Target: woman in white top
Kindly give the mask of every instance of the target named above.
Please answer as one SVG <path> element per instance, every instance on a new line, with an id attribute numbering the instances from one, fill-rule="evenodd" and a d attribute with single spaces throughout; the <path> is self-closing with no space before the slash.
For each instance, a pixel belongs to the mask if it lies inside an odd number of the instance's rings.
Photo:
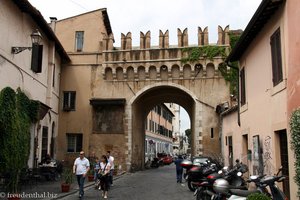
<path id="1" fill-rule="evenodd" d="M 103 175 L 101 179 L 100 178 L 100 182 L 102 193 L 102 197 L 103 195 L 106 200 L 107 196 L 107 195 L 109 187 L 109 177 L 111 166 L 109 162 L 108 161 L 107 157 L 104 155 L 102 155 L 101 159 L 100 168 L 98 173 L 101 173 Z"/>

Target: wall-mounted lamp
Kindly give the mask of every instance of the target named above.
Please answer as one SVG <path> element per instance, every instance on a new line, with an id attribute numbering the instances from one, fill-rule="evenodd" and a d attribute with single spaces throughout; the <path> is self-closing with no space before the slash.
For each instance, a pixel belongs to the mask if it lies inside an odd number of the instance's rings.
<path id="1" fill-rule="evenodd" d="M 33 45 L 37 45 L 40 44 L 41 40 L 42 40 L 42 36 L 40 32 L 36 29 L 30 36 L 31 36 L 32 43 Z M 30 50 L 33 48 L 31 47 L 12 47 L 11 53 L 13 54 L 17 54 L 27 49 Z"/>

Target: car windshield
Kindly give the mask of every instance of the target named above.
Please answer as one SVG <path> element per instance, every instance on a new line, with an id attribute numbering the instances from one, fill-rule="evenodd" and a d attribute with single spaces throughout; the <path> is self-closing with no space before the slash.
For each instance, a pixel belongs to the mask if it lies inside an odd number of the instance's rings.
<path id="1" fill-rule="evenodd" d="M 194 166 L 196 164 L 202 164 L 206 162 L 207 162 L 208 159 L 206 158 L 194 158 L 193 161 Z"/>

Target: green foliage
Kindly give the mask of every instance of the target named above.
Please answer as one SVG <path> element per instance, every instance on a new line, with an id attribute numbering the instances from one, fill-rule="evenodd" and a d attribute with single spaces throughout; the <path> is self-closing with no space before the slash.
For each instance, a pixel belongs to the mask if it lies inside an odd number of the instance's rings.
<path id="1" fill-rule="evenodd" d="M 250 195 L 247 197 L 247 200 L 270 200 L 272 199 L 264 194 L 260 193 L 255 193 Z"/>
<path id="2" fill-rule="evenodd" d="M 9 180 L 7 185 L 7 189 L 11 192 L 17 192 L 19 180 L 19 176 L 22 168 L 26 167 L 29 154 L 30 146 L 30 126 L 32 122 L 31 113 L 37 112 L 39 110 L 30 110 L 32 101 L 18 88 L 16 93 L 14 90 L 9 87 L 5 87 L 0 93 L 0 159 L 0 173 L 5 173 L 9 176 Z"/>
<path id="3" fill-rule="evenodd" d="M 72 184 L 73 182 L 73 172 L 71 168 L 64 167 L 62 175 L 62 177 L 64 181 L 64 183 L 68 184 Z"/>
<path id="4" fill-rule="evenodd" d="M 238 66 L 237 62 L 233 62 L 235 63 L 230 63 L 237 69 L 230 68 L 228 69 L 226 64 L 224 62 L 223 64 L 219 66 L 219 70 L 226 81 L 230 83 L 230 93 L 234 95 L 235 96 L 237 96 L 238 88 L 238 81 L 239 75 Z"/>
<path id="5" fill-rule="evenodd" d="M 182 50 L 185 53 L 187 53 L 187 57 L 183 57 L 181 60 L 182 63 L 186 63 L 189 62 L 193 63 L 198 62 L 201 58 L 206 59 L 213 60 L 214 57 L 220 56 L 224 61 L 227 56 L 226 49 L 226 47 L 224 46 L 201 46 L 203 47 L 198 47 L 186 48 Z M 237 62 L 232 63 L 232 65 L 237 69 L 229 68 L 229 70 L 227 66 L 224 62 L 224 64 L 219 66 L 219 70 L 226 81 L 230 83 L 230 93 L 234 95 L 235 96 L 237 96 L 238 88 L 238 80 L 239 76 L 238 71 L 238 66 Z M 230 40 L 230 44 L 231 50 L 235 46 L 240 37 L 240 34 L 236 34 L 230 33 L 229 36 Z"/>
<path id="6" fill-rule="evenodd" d="M 300 192 L 300 110 L 299 108 L 293 112 L 291 116 L 290 123 L 291 141 L 292 148 L 294 149 L 295 161 L 294 165 L 295 167 L 296 174 L 294 178 L 295 181 L 298 187 L 298 195 Z"/>
<path id="7" fill-rule="evenodd" d="M 190 62 L 193 63 L 199 61 L 200 57 L 205 58 L 211 60 L 213 60 L 214 57 L 221 56 L 222 58 L 226 57 L 226 47 L 222 46 L 203 46 L 201 47 L 197 47 L 185 48 L 181 51 L 186 52 L 187 52 L 188 56 L 181 59 L 181 62 L 184 63 Z"/>
<path id="8" fill-rule="evenodd" d="M 240 34 L 235 34 L 229 33 L 230 45 L 230 46 L 232 50 L 235 46 L 240 37 Z"/>

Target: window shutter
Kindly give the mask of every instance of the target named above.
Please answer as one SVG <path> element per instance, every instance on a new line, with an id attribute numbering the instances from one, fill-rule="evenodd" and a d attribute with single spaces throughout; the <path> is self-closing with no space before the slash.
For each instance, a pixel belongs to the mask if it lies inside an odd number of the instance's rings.
<path id="1" fill-rule="evenodd" d="M 80 135 L 77 135 L 76 146 L 76 150 L 77 152 L 82 151 L 82 145 L 83 139 L 82 134 L 78 134 Z"/>
<path id="2" fill-rule="evenodd" d="M 36 73 L 41 73 L 42 71 L 42 65 L 43 49 L 43 45 L 33 44 L 32 49 L 31 66 L 32 71 L 34 71 Z"/>
<path id="3" fill-rule="evenodd" d="M 74 92 L 70 92 L 70 107 L 71 109 L 75 109 L 75 103 L 76 93 Z"/>
<path id="4" fill-rule="evenodd" d="M 63 104 L 63 108 L 65 109 L 70 106 L 68 104 L 69 100 L 68 102 L 69 93 L 68 92 L 64 92 Z"/>
<path id="5" fill-rule="evenodd" d="M 243 68 L 240 72 L 240 78 L 241 82 L 240 80 L 241 97 L 240 102 L 241 100 L 241 105 L 244 105 L 246 102 L 246 93 L 245 89 L 246 91 L 245 82 L 245 69 Z"/>
<path id="6" fill-rule="evenodd" d="M 271 50 L 272 66 L 272 76 L 273 86 L 275 86 L 283 80 L 282 65 L 281 48 L 280 29 L 277 29 L 270 39 Z"/>

